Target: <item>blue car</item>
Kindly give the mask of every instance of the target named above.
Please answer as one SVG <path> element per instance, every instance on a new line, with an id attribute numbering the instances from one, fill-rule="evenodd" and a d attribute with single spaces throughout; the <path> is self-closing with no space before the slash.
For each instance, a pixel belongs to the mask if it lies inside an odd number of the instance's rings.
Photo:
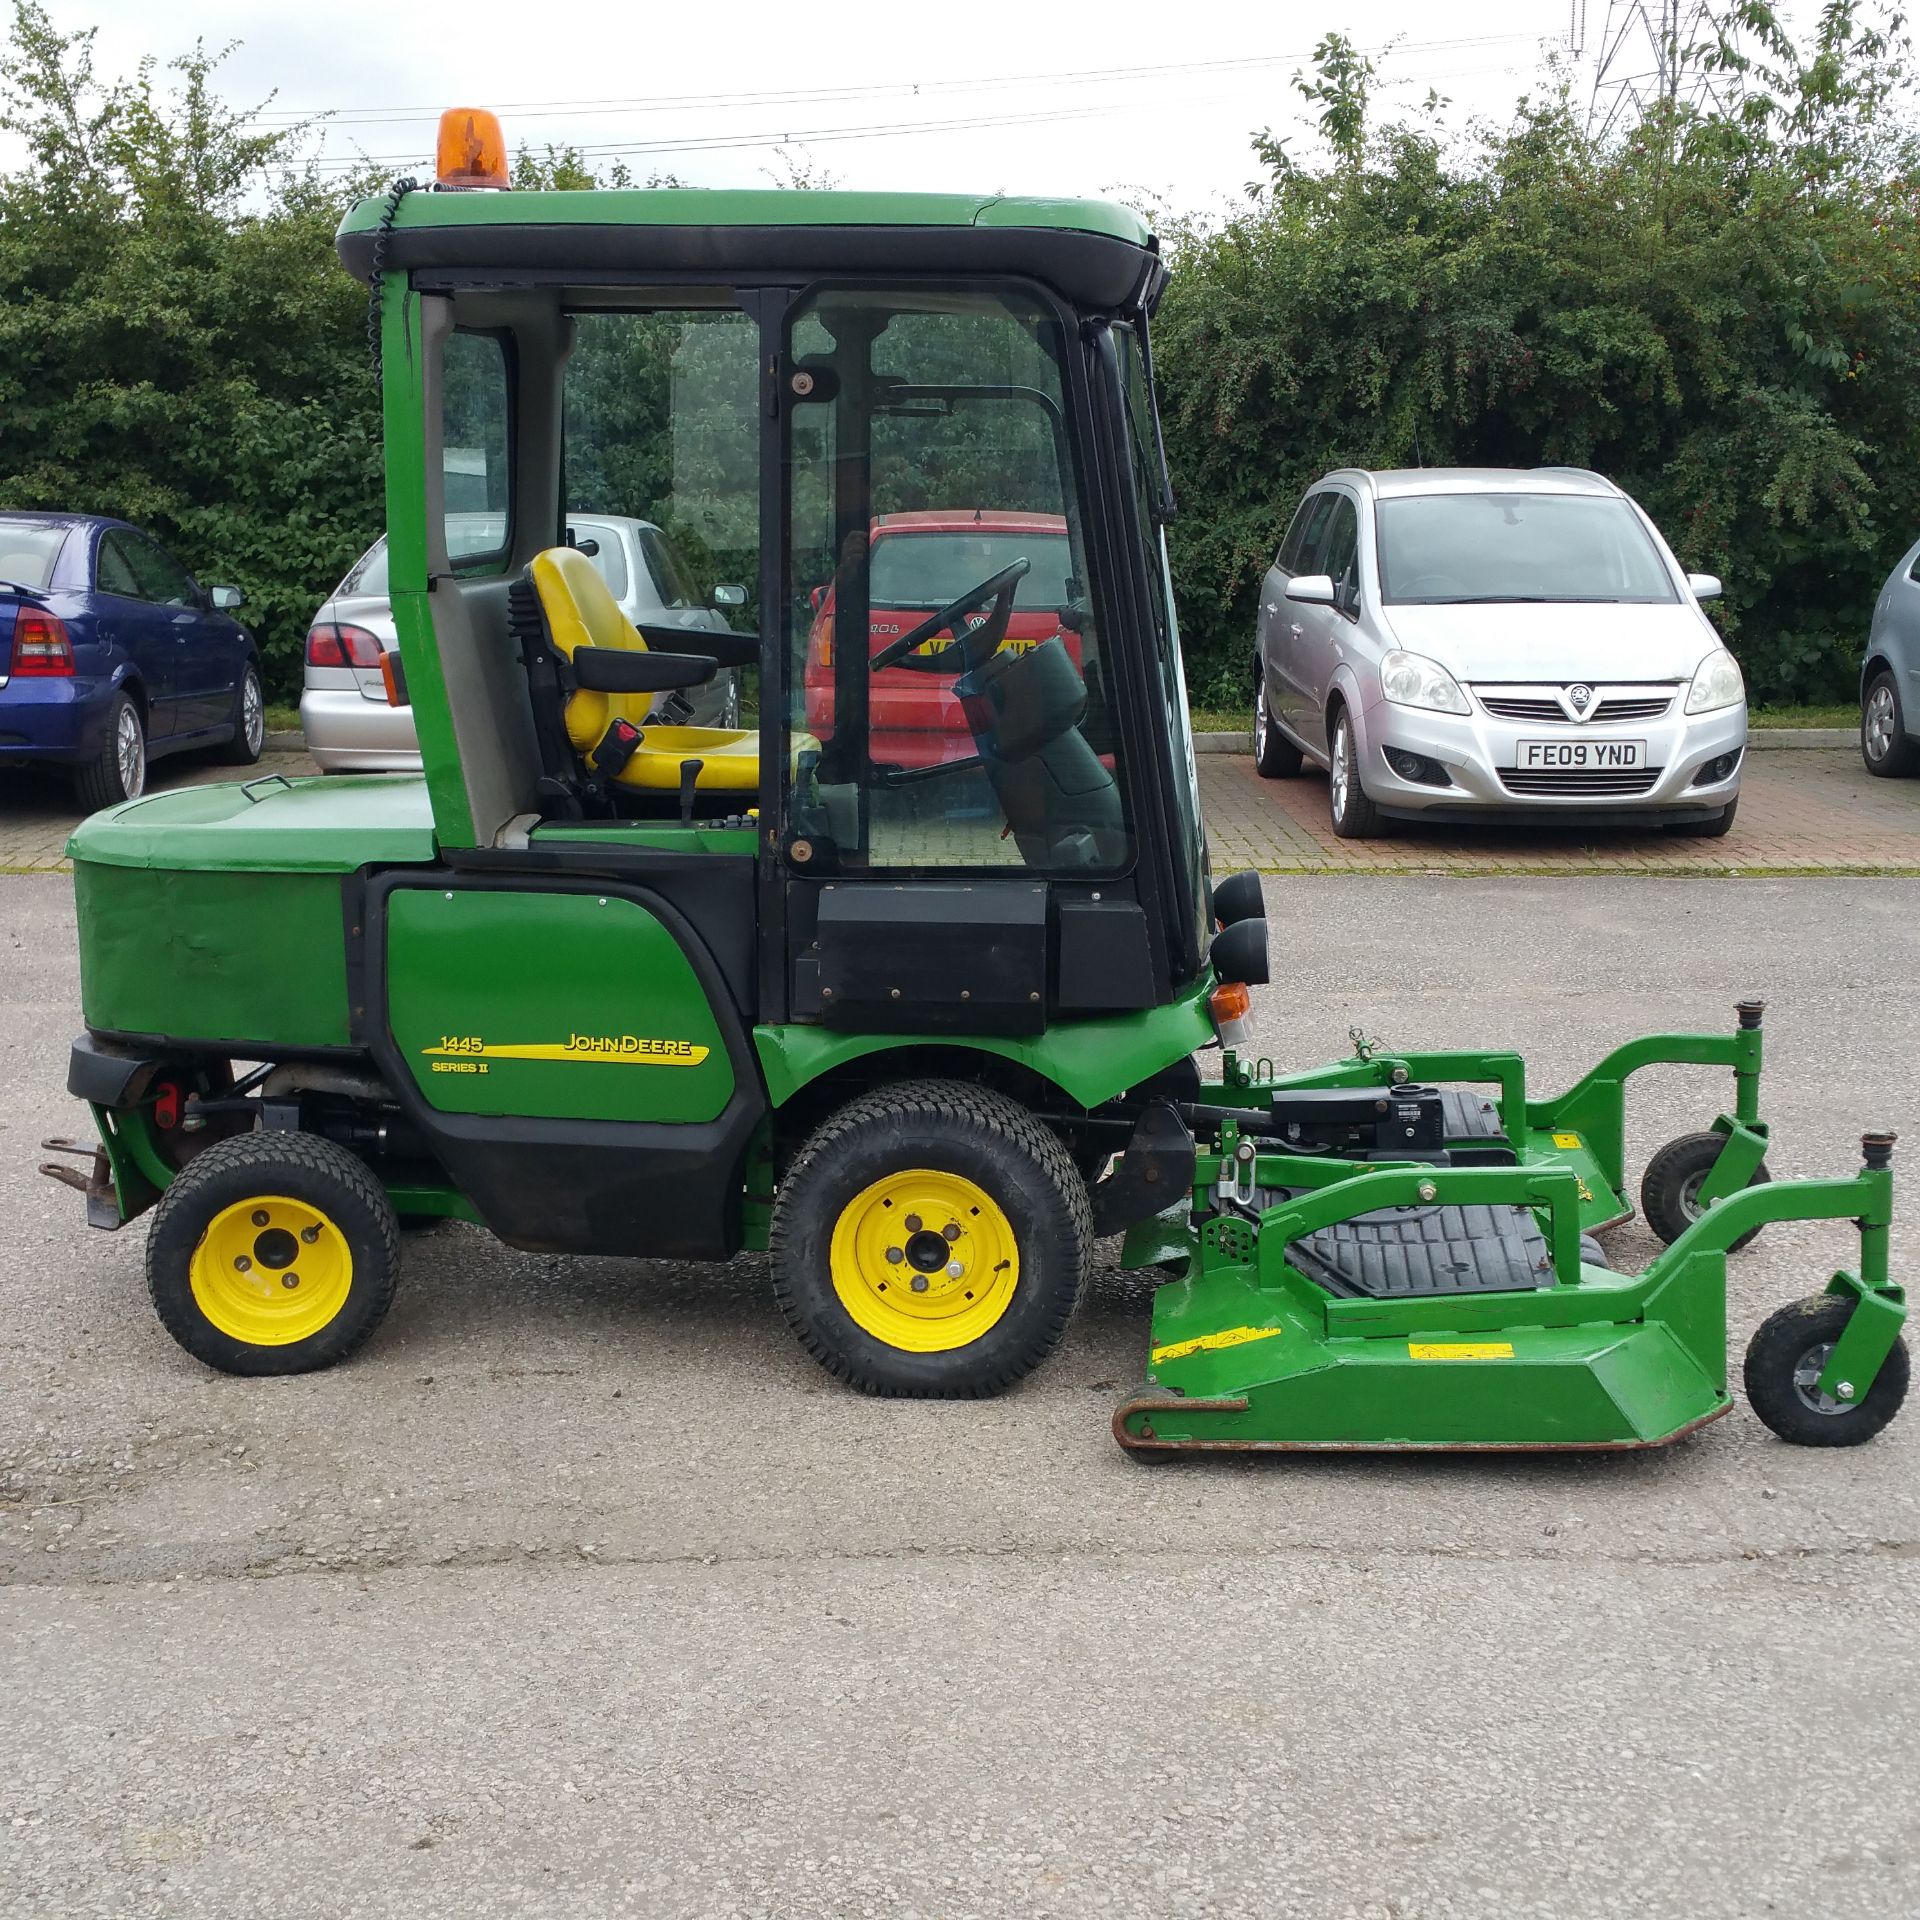
<path id="1" fill-rule="evenodd" d="M 252 634 L 231 615 L 244 599 L 234 587 L 201 588 L 186 569 L 151 537 L 127 523 L 98 516 L 0 511 L 0 766 L 26 764 L 63 766 L 90 811 L 140 795 L 150 759 L 187 748 L 216 747 L 234 765 L 257 761 L 264 743 L 264 708 L 258 650 Z"/>

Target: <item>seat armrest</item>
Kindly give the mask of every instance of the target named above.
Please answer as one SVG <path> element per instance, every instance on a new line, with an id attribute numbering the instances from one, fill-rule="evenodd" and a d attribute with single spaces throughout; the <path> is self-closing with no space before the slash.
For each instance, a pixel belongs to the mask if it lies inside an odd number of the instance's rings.
<path id="1" fill-rule="evenodd" d="M 734 668 L 758 664 L 760 653 L 759 635 L 715 630 L 687 629 L 642 624 L 636 628 L 650 650 L 671 654 L 702 654 L 710 656 L 721 666 Z"/>
<path id="2" fill-rule="evenodd" d="M 702 684 L 714 677 L 719 665 L 711 655 L 675 654 L 619 648 L 575 647 L 570 661 L 575 682 L 582 690 L 613 694 L 655 693 Z"/>

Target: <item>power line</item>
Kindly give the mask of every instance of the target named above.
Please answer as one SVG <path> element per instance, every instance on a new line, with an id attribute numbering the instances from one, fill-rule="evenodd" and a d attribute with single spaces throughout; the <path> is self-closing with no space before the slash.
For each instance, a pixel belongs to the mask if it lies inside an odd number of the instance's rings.
<path id="1" fill-rule="evenodd" d="M 502 114 L 560 113 L 569 118 L 664 109 L 679 112 L 734 112 L 748 107 L 841 102 L 882 95 L 919 95 L 936 82 L 894 81 L 861 85 L 730 94 L 724 99 L 690 100 L 684 95 L 585 100 L 548 100 L 498 103 L 494 110 Z M 1212 72 L 1254 71 L 1311 59 L 1311 49 L 1191 62 L 1055 72 L 991 75 L 965 81 L 942 76 L 936 84 L 941 95 L 1014 87 L 1095 85 Z M 251 116 L 257 125 L 294 124 L 323 117 L 332 125 L 436 124 L 441 108 L 425 106 L 377 108 L 356 105 L 343 108 L 281 109 Z M 1366 50 L 1373 55 L 1442 51 L 1534 40 L 1532 33 L 1448 37 L 1431 41 L 1390 43 Z"/>

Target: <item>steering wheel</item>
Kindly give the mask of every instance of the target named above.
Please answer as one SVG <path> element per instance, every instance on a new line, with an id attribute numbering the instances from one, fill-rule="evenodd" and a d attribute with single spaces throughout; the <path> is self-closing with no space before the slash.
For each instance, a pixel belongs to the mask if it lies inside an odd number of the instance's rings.
<path id="1" fill-rule="evenodd" d="M 870 667 L 874 671 L 898 664 L 923 673 L 953 673 L 976 670 L 992 657 L 1004 640 L 1012 612 L 1015 588 L 1031 569 L 1030 559 L 1022 557 L 929 616 L 871 656 Z M 914 649 L 943 631 L 953 631 L 954 643 L 929 656 L 915 656 Z M 965 614 L 991 602 L 989 616 L 974 628 L 962 629 L 958 624 Z"/>

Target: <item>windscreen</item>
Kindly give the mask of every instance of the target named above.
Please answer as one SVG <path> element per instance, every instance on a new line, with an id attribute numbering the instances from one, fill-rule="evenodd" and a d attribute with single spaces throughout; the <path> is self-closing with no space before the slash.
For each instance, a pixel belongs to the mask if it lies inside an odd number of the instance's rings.
<path id="1" fill-rule="evenodd" d="M 1077 599 L 1071 580 L 1071 554 L 1063 522 L 1058 535 L 1037 534 L 1029 530 L 971 532 L 881 530 L 875 541 L 871 561 L 871 606 L 886 609 L 936 609 L 1024 557 L 1031 569 L 1017 587 L 1014 605 L 1061 608 Z"/>
<path id="2" fill-rule="evenodd" d="M 1492 492 L 1409 496 L 1380 500 L 1376 510 L 1382 601 L 1390 605 L 1501 603 L 1672 602 L 1677 597 L 1668 573 L 1636 512 L 1626 500 L 1610 496 Z"/>
<path id="3" fill-rule="evenodd" d="M 50 583 L 53 567 L 67 534 L 65 527 L 47 527 L 18 522 L 0 521 L 0 580 L 35 590 L 45 589 Z"/>

